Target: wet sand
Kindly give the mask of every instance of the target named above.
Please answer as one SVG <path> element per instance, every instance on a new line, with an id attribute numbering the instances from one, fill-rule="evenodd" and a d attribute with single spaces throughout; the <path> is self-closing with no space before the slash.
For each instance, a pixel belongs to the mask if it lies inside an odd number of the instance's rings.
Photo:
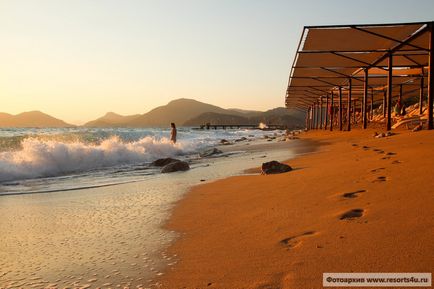
<path id="1" fill-rule="evenodd" d="M 166 268 L 176 265 L 177 255 L 163 251 L 176 238 L 177 233 L 161 227 L 166 223 L 175 202 L 180 199 L 191 186 L 211 180 L 242 173 L 244 169 L 266 159 L 274 159 L 285 160 L 292 146 L 299 151 L 304 148 L 298 141 L 282 142 L 260 140 L 250 142 L 246 141 L 220 148 L 226 152 L 223 156 L 192 161 L 190 171 L 170 174 L 159 174 L 147 177 L 142 181 L 111 186 L 49 193 L 0 196 L 0 231 L 2 235 L 0 242 L 0 288 L 145 288 L 158 286 L 156 278 L 162 275 Z"/>
<path id="2" fill-rule="evenodd" d="M 177 205 L 167 226 L 169 230 L 180 232 L 181 236 L 175 244 L 169 248 L 168 254 L 177 254 L 178 265 L 168 269 L 161 281 L 165 288 L 322 288 L 322 273 L 327 272 L 431 272 L 434 267 L 434 179 L 432 175 L 434 164 L 434 136 L 432 131 L 411 132 L 401 131 L 391 137 L 373 138 L 373 130 L 355 130 L 351 132 L 309 132 L 302 135 L 303 139 L 319 141 L 322 145 L 319 151 L 288 161 L 294 170 L 286 174 L 264 176 L 260 175 L 237 176 L 194 187 Z"/>

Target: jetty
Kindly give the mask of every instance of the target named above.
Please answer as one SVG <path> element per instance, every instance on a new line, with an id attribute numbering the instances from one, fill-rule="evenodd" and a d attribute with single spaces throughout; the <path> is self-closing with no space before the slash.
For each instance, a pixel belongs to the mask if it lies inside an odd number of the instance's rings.
<path id="1" fill-rule="evenodd" d="M 202 125 L 198 128 L 203 130 L 206 129 L 208 130 L 213 129 L 215 130 L 220 129 L 239 129 L 243 128 L 250 129 L 273 130 L 283 130 L 289 128 L 285 125 L 274 124 L 266 125 L 265 127 L 261 127 L 257 124 L 204 124 Z"/>

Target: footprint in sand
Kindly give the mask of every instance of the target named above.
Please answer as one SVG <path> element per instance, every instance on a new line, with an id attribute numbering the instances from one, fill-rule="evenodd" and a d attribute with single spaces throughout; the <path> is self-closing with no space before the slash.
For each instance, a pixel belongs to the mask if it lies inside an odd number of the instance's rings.
<path id="1" fill-rule="evenodd" d="M 373 183 L 378 182 L 383 182 L 387 180 L 388 179 L 384 176 L 380 176 L 378 177 L 374 180 L 372 181 Z"/>
<path id="2" fill-rule="evenodd" d="M 398 160 L 395 160 L 391 163 L 394 164 L 399 164 L 402 162 Z"/>
<path id="3" fill-rule="evenodd" d="M 388 152 L 386 155 L 390 156 L 395 155 L 397 154 L 393 152 Z"/>
<path id="4" fill-rule="evenodd" d="M 357 190 L 357 191 L 345 193 L 341 196 L 344 198 L 354 198 L 358 197 L 359 194 L 362 193 L 366 192 L 366 190 Z"/>
<path id="5" fill-rule="evenodd" d="M 341 215 L 339 219 L 342 220 L 351 220 L 357 218 L 359 218 L 363 216 L 364 210 L 362 209 L 353 209 L 351 210 L 346 212 Z"/>
<path id="6" fill-rule="evenodd" d="M 386 169 L 383 167 L 380 168 L 370 170 L 372 171 L 370 172 L 375 173 Z"/>
<path id="7" fill-rule="evenodd" d="M 299 239 L 308 236 L 310 236 L 316 234 L 316 232 L 314 231 L 307 231 L 299 235 L 289 237 L 284 239 L 280 241 L 280 243 L 289 249 L 290 249 L 294 248 L 298 246 L 303 242 Z"/>
<path id="8" fill-rule="evenodd" d="M 365 150 L 367 150 L 371 147 L 366 146 L 361 147 Z"/>

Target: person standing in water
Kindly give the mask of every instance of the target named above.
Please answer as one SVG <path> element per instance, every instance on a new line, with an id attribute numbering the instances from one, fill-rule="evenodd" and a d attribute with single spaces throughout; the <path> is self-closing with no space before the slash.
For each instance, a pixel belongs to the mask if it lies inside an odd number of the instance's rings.
<path id="1" fill-rule="evenodd" d="M 171 123 L 171 136 L 170 138 L 173 143 L 176 143 L 177 135 L 177 131 L 175 123 Z"/>

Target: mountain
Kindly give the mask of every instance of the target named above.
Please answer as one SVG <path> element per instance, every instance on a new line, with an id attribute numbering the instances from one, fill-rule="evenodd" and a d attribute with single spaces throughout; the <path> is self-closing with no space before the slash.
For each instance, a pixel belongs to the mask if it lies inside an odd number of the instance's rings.
<path id="1" fill-rule="evenodd" d="M 104 116 L 92 121 L 87 122 L 82 126 L 89 127 L 121 127 L 132 121 L 136 118 L 140 116 L 140 114 L 125 116 L 111 112 L 107 112 Z"/>
<path id="2" fill-rule="evenodd" d="M 263 112 L 259 111 L 236 109 L 225 109 L 214 105 L 208 104 L 191 99 L 182 98 L 170 102 L 166 105 L 158 107 L 144 114 L 140 115 L 124 116 L 111 112 L 98 119 L 86 123 L 85 126 L 90 127 L 167 127 L 173 122 L 180 126 L 198 126 L 206 123 L 217 124 L 258 124 L 262 122 L 269 124 L 280 124 L 287 125 L 291 127 L 298 127 L 304 123 L 304 114 L 294 110 L 289 110 L 283 107 L 277 108 Z"/>
<path id="3" fill-rule="evenodd" d="M 228 111 L 220 107 L 200 102 L 195 100 L 182 98 L 182 99 L 173 100 L 166 105 L 158 107 L 144 114 L 129 122 L 128 125 L 134 127 L 148 127 L 169 126 L 172 121 L 178 125 L 182 125 L 190 119 L 198 116 L 203 113 L 208 112 L 226 114 Z M 239 114 L 238 112 L 233 114 Z"/>
<path id="4" fill-rule="evenodd" d="M 63 121 L 46 114 L 39 111 L 31 111 L 29 112 L 25 112 L 15 115 L 4 113 L 0 113 L 0 127 L 35 127 L 39 128 L 44 127 L 74 127 L 74 125 L 69 124 Z"/>
<path id="5" fill-rule="evenodd" d="M 234 112 L 239 113 L 245 116 L 255 116 L 259 115 L 263 113 L 262 111 L 248 110 L 234 108 L 233 108 L 226 109 L 232 112 Z"/>
<path id="6" fill-rule="evenodd" d="M 259 112 L 252 115 L 254 116 L 249 116 L 249 114 L 244 114 L 243 116 L 226 114 L 212 113 L 204 113 L 196 117 L 191 119 L 184 124 L 186 126 L 196 126 L 208 123 L 213 124 L 256 124 L 263 123 L 267 124 L 284 125 L 288 126 L 288 128 L 295 128 L 302 127 L 304 123 L 304 114 L 295 110 L 289 110 L 283 107 L 279 107 L 265 112 Z"/>
<path id="7" fill-rule="evenodd" d="M 228 114 L 223 114 L 211 112 L 206 112 L 187 121 L 182 125 L 187 126 L 199 126 L 207 123 L 214 124 L 227 124 L 229 125 L 234 124 L 232 125 L 241 124 L 251 124 L 249 118 L 243 116 Z"/>

